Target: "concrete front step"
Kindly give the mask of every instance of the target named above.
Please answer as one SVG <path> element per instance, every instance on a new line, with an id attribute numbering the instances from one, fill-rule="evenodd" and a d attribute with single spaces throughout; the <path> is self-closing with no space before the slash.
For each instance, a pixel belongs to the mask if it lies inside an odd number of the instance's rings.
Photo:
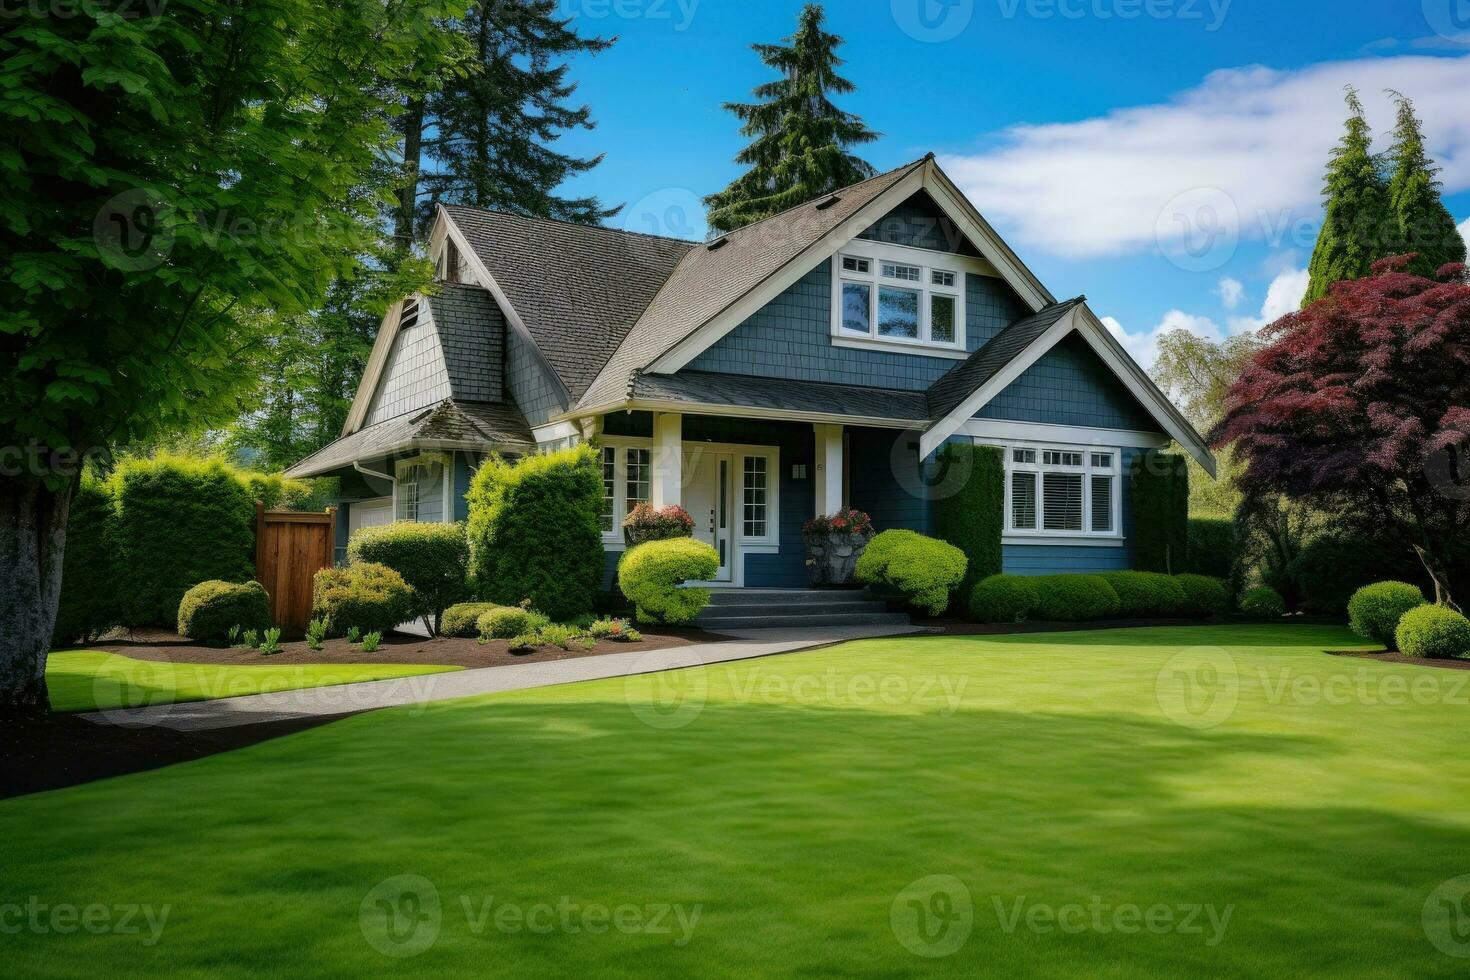
<path id="1" fill-rule="evenodd" d="M 845 614 L 874 614 L 887 612 L 887 604 L 881 600 L 871 599 L 824 604 L 776 601 L 713 604 L 701 612 L 701 623 L 705 617 L 806 616 Z"/>
<path id="2" fill-rule="evenodd" d="M 740 605 L 760 603 L 799 604 L 824 604 L 874 601 L 874 597 L 866 590 L 856 589 L 837 589 L 827 590 L 805 589 L 720 589 L 710 589 L 712 607 L 729 604 Z"/>
<path id="3" fill-rule="evenodd" d="M 703 614 L 693 623 L 700 628 L 716 632 L 722 629 L 735 630 L 770 629 L 800 629 L 813 627 L 864 626 L 902 626 L 910 624 L 908 616 L 900 613 L 877 612 L 873 613 L 811 613 L 799 615 L 750 615 L 732 616 Z"/>

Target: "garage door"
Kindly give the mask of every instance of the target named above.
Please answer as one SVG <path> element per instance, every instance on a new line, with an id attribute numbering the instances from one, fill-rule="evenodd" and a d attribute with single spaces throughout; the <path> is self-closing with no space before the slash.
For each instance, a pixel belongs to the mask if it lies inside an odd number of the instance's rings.
<path id="1" fill-rule="evenodd" d="M 375 499 L 352 502 L 349 506 L 349 530 L 352 534 L 361 528 L 383 525 L 393 522 L 392 497 L 384 497 Z"/>

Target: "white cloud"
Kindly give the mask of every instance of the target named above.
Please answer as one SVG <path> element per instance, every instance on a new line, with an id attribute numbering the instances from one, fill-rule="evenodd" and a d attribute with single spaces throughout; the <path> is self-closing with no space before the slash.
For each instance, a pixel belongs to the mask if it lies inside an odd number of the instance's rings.
<path id="1" fill-rule="evenodd" d="M 1328 152 L 1341 135 L 1345 113 L 1342 88 L 1350 83 L 1360 90 L 1374 131 L 1381 137 L 1391 125 L 1393 108 L 1383 90 L 1390 87 L 1414 98 L 1447 193 L 1470 187 L 1470 115 L 1464 111 L 1465 92 L 1470 90 L 1470 55 L 1454 58 L 1416 55 L 1327 63 L 1289 72 L 1257 66 L 1218 70 L 1165 103 L 1122 109 L 1077 122 L 1019 126 L 1004 132 L 998 150 L 945 157 L 942 164 L 985 214 L 1020 241 L 1061 255 L 1081 257 L 1120 254 L 1151 248 L 1183 234 L 1161 217 L 1172 198 L 1203 189 L 1239 215 L 1238 234 L 1287 247 L 1311 248 L 1320 216 L 1320 185 Z"/>
<path id="2" fill-rule="evenodd" d="M 1232 310 L 1236 308 L 1244 295 L 1244 286 L 1240 281 L 1231 277 L 1223 277 L 1219 281 L 1216 292 L 1225 308 Z"/>
<path id="3" fill-rule="evenodd" d="M 1256 317 L 1232 317 L 1229 322 L 1231 334 L 1258 329 L 1288 313 L 1299 309 L 1309 283 L 1309 272 L 1305 269 L 1287 269 L 1277 274 L 1268 287 L 1261 309 Z"/>
<path id="4" fill-rule="evenodd" d="M 1463 240 L 1470 246 L 1470 218 L 1467 218 L 1457 226 Z"/>

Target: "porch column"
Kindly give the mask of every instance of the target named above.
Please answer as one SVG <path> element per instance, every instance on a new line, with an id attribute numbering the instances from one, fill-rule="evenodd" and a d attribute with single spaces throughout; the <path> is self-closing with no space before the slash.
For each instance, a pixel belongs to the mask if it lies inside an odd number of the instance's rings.
<path id="1" fill-rule="evenodd" d="M 815 508 L 817 516 L 832 515 L 844 506 L 843 489 L 844 461 L 843 457 L 844 427 L 839 424 L 814 424 L 816 450 L 815 455 Z"/>
<path id="2" fill-rule="evenodd" d="M 675 413 L 655 413 L 653 421 L 653 434 L 651 504 L 657 508 L 681 505 L 682 471 L 682 415 Z"/>

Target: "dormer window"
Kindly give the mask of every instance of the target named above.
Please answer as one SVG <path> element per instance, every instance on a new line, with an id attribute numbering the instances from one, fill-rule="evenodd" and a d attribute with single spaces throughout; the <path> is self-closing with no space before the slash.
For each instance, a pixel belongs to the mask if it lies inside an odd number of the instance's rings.
<path id="1" fill-rule="evenodd" d="M 963 284 L 965 272 L 963 256 L 856 241 L 834 258 L 834 344 L 850 346 L 889 346 L 961 352 L 965 349 Z"/>

